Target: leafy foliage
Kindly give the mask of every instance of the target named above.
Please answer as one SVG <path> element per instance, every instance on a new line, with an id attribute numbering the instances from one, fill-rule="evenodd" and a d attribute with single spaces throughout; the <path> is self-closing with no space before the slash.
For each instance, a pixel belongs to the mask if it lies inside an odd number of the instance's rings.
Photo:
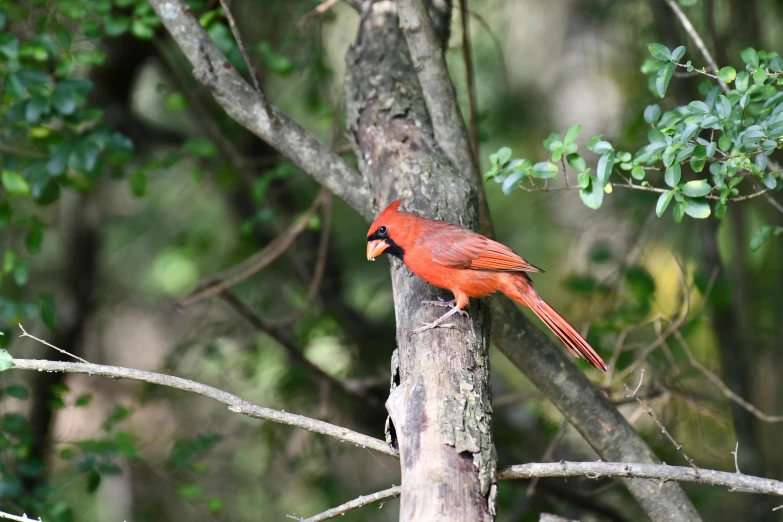
<path id="1" fill-rule="evenodd" d="M 566 175 L 566 163 L 575 171 L 582 201 L 592 209 L 601 208 L 605 193 L 611 193 L 614 186 L 660 193 L 654 209 L 660 218 L 673 203 L 672 217 L 679 223 L 685 215 L 702 220 L 713 214 L 719 219 L 725 217 L 729 203 L 758 196 L 769 190 L 779 191 L 781 170 L 771 158 L 772 153 L 783 147 L 783 60 L 778 54 L 747 48 L 740 54 L 745 66 L 739 72 L 729 65 L 712 74 L 695 68 L 690 61 L 680 63 L 686 52 L 684 45 L 672 50 L 657 42 L 647 46 L 651 56 L 641 69 L 648 75 L 650 91 L 664 99 L 676 67 L 708 77 L 698 86 L 703 98 L 664 112 L 658 104 L 649 104 L 642 115 L 648 125 L 647 144 L 634 152 L 622 151 L 599 135 L 589 140 L 585 147 L 597 157 L 594 172 L 575 143 L 581 125 L 573 125 L 564 136 L 552 133 L 542 144 L 550 153 L 551 162 L 533 163 L 526 159 L 512 159 L 511 150 L 505 146 L 490 156 L 491 168 L 483 178 L 501 183 L 505 195 L 518 188 L 525 190 L 546 190 L 535 181 L 553 179 L 561 172 Z M 763 228 L 758 237 L 767 239 L 772 228 Z M 757 238 L 751 246 L 757 248 L 764 242 Z M 741 185 L 752 192 L 740 193 Z"/>

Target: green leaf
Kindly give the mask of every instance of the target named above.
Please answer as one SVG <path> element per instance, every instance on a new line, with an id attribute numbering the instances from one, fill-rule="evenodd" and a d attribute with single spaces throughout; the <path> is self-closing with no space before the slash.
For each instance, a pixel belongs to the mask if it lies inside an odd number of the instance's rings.
<path id="1" fill-rule="evenodd" d="M 655 281 L 647 269 L 641 266 L 634 266 L 629 268 L 625 271 L 624 276 L 628 289 L 632 296 L 639 302 L 645 302 L 651 298 L 655 291 Z"/>
<path id="2" fill-rule="evenodd" d="M 53 297 L 49 294 L 39 294 L 39 311 L 41 319 L 50 331 L 55 332 L 57 328 L 56 312 Z"/>
<path id="3" fill-rule="evenodd" d="M 503 147 L 497 151 L 498 165 L 505 165 L 510 159 L 512 154 L 512 150 L 508 147 Z M 209 157 L 201 152 L 197 152 L 194 150 L 195 153 L 200 156 Z M 188 148 L 187 143 L 186 145 L 186 151 Z M 202 144 L 200 146 L 202 147 L 206 144 Z M 196 140 L 191 140 L 189 141 L 193 142 Z M 211 142 L 208 142 L 211 147 Z"/>
<path id="4" fill-rule="evenodd" d="M 771 173 L 766 173 L 763 178 L 762 181 L 767 188 L 771 189 L 775 189 L 777 185 L 777 181 L 773 174 Z"/>
<path id="5" fill-rule="evenodd" d="M 667 208 L 671 200 L 674 195 L 674 191 L 668 190 L 660 195 L 656 205 L 656 213 L 659 218 L 661 217 Z"/>
<path id="6" fill-rule="evenodd" d="M 7 193 L 12 196 L 27 196 L 31 192 L 29 183 L 17 172 L 8 170 L 4 170 L 0 175 L 0 180 Z"/>
<path id="7" fill-rule="evenodd" d="M 89 393 L 81 393 L 77 398 L 73 404 L 77 407 L 84 407 L 90 404 L 92 400 L 93 396 Z"/>
<path id="8" fill-rule="evenodd" d="M 521 171 L 517 171 L 509 175 L 504 181 L 502 186 L 502 190 L 505 195 L 509 194 L 521 184 L 525 177 L 527 173 Z"/>
<path id="9" fill-rule="evenodd" d="M 558 170 L 557 166 L 550 162 L 539 162 L 532 166 L 531 175 L 534 177 L 544 179 L 550 179 L 556 177 Z"/>
<path id="10" fill-rule="evenodd" d="M 749 47 L 741 51 L 741 58 L 745 63 L 750 65 L 754 68 L 759 68 L 759 58 L 756 50 L 751 47 Z"/>
<path id="11" fill-rule="evenodd" d="M 748 85 L 749 81 L 749 74 L 745 71 L 740 71 L 737 75 L 735 82 L 735 87 L 738 92 L 743 93 L 747 90 Z"/>
<path id="12" fill-rule="evenodd" d="M 217 150 L 214 144 L 209 140 L 197 138 L 193 138 L 186 141 L 183 145 L 183 149 L 194 154 L 199 157 L 205 158 L 209 158 L 213 157 L 217 154 Z M 511 156 L 511 150 L 507 147 L 502 147 L 497 153 L 500 165 L 505 164 Z M 500 161 L 501 156 L 506 159 Z"/>
<path id="13" fill-rule="evenodd" d="M 667 185 L 674 188 L 679 184 L 681 177 L 681 167 L 679 163 L 673 163 L 671 166 L 666 168 L 665 173 L 664 179 Z"/>
<path id="14" fill-rule="evenodd" d="M 632 168 L 631 173 L 632 177 L 637 180 L 643 180 L 645 177 L 645 172 L 642 166 L 637 165 Z"/>
<path id="15" fill-rule="evenodd" d="M 614 167 L 615 156 L 614 152 L 609 152 L 602 155 L 598 162 L 596 169 L 597 179 L 601 189 L 607 183 Z"/>
<path id="16" fill-rule="evenodd" d="M 144 170 L 138 169 L 133 172 L 130 177 L 129 181 L 132 193 L 137 197 L 142 197 L 146 194 L 147 180 L 147 176 Z"/>
<path id="17" fill-rule="evenodd" d="M 273 49 L 268 42 L 262 42 L 258 44 L 258 50 L 262 57 L 267 68 L 272 72 L 278 75 L 283 76 L 289 75 L 295 71 L 296 67 L 293 61 L 283 54 Z"/>
<path id="18" fill-rule="evenodd" d="M 599 209 L 602 203 L 604 194 L 603 186 L 599 184 L 597 178 L 591 176 L 589 186 L 580 190 L 580 196 L 585 205 L 592 209 Z"/>
<path id="19" fill-rule="evenodd" d="M 647 46 L 650 53 L 655 59 L 664 61 L 668 61 L 672 59 L 672 53 L 665 45 L 658 43 L 649 43 Z"/>
<path id="20" fill-rule="evenodd" d="M 722 94 L 717 97 L 716 104 L 716 112 L 718 116 L 721 120 L 725 120 L 730 116 L 731 112 L 731 104 L 728 98 Z"/>
<path id="21" fill-rule="evenodd" d="M 0 52 L 9 59 L 14 60 L 18 58 L 19 52 L 19 39 L 8 32 L 0 33 Z"/>
<path id="22" fill-rule="evenodd" d="M 693 101 L 688 104 L 688 109 L 690 113 L 697 114 L 706 114 L 710 112 L 710 110 L 707 104 L 701 101 Z"/>
<path id="23" fill-rule="evenodd" d="M 26 237 L 26 249 L 29 254 L 34 255 L 39 253 L 41 249 L 43 240 L 43 232 L 41 226 L 37 226 L 30 229 Z"/>
<path id="24" fill-rule="evenodd" d="M 569 164 L 577 173 L 581 173 L 585 171 L 586 167 L 586 163 L 584 159 L 577 153 L 572 153 L 574 154 L 569 154 L 566 158 Z"/>
<path id="25" fill-rule="evenodd" d="M 93 494 L 96 492 L 100 485 L 101 481 L 101 477 L 99 473 L 92 469 L 88 475 L 87 490 L 88 493 Z"/>
<path id="26" fill-rule="evenodd" d="M 737 72 L 732 66 L 727 66 L 720 69 L 717 73 L 718 78 L 725 83 L 730 83 L 735 80 L 737 76 Z"/>
<path id="27" fill-rule="evenodd" d="M 684 55 L 687 49 L 683 46 L 679 46 L 673 50 L 671 54 L 671 60 L 675 61 L 676 62 L 680 60 Z"/>
<path id="28" fill-rule="evenodd" d="M 583 189 L 587 188 L 590 184 L 590 180 L 589 169 L 588 170 L 584 172 L 579 174 L 577 178 L 578 185 Z"/>
<path id="29" fill-rule="evenodd" d="M 598 143 L 602 140 L 603 135 L 598 135 L 593 137 L 587 142 L 586 146 L 588 150 L 593 151 L 594 147 Z"/>
<path id="30" fill-rule="evenodd" d="M 193 500 L 201 497 L 203 491 L 201 484 L 197 483 L 181 483 L 176 486 L 178 492 L 186 499 Z"/>
<path id="31" fill-rule="evenodd" d="M 0 349 L 0 372 L 7 370 L 15 366 L 13 359 L 9 352 L 4 349 Z"/>
<path id="32" fill-rule="evenodd" d="M 20 400 L 24 400 L 28 398 L 28 391 L 26 387 L 19 385 L 11 385 L 6 388 L 5 391 L 6 394 L 11 397 Z"/>
<path id="33" fill-rule="evenodd" d="M 710 216 L 711 212 L 709 204 L 705 201 L 700 199 L 696 199 L 686 198 L 684 204 L 684 212 L 690 216 L 697 219 L 704 219 Z"/>
<path id="34" fill-rule="evenodd" d="M 669 62 L 663 65 L 658 71 L 655 84 L 657 93 L 660 98 L 664 98 L 667 90 L 675 68 L 675 63 Z"/>
<path id="35" fill-rule="evenodd" d="M 774 227 L 767 225 L 761 227 L 757 233 L 751 238 L 749 246 L 751 251 L 756 251 L 760 249 L 766 242 L 769 238 Z"/>
<path id="36" fill-rule="evenodd" d="M 660 117 L 661 111 L 660 107 L 656 104 L 651 104 L 646 107 L 644 113 L 644 119 L 647 123 L 652 124 L 656 123 Z"/>
<path id="37" fill-rule="evenodd" d="M 702 120 L 701 124 L 701 128 L 720 129 L 720 121 L 717 116 L 709 115 Z"/>
<path id="38" fill-rule="evenodd" d="M 116 16 L 106 15 L 104 18 L 104 28 L 107 35 L 113 37 L 119 36 L 127 32 L 130 26 L 130 19 L 123 16 Z"/>
<path id="39" fill-rule="evenodd" d="M 695 155 L 690 158 L 690 165 L 691 169 L 695 172 L 700 172 L 703 170 L 707 160 L 703 157 L 699 157 Z"/>
<path id="40" fill-rule="evenodd" d="M 581 127 L 581 124 L 573 124 L 567 131 L 564 137 L 563 143 L 567 145 L 575 141 L 578 135 L 579 131 Z"/>
<path id="41" fill-rule="evenodd" d="M 681 187 L 681 191 L 685 196 L 692 197 L 699 197 L 704 196 L 711 192 L 712 188 L 710 184 L 705 180 L 696 180 L 688 182 Z"/>
<path id="42" fill-rule="evenodd" d="M 552 133 L 543 141 L 543 145 L 547 150 L 552 151 L 563 146 L 562 141 L 557 133 Z M 554 144 L 558 143 L 558 145 Z"/>
<path id="43" fill-rule="evenodd" d="M 151 40 L 154 35 L 154 28 L 143 20 L 139 19 L 133 19 L 131 26 L 131 31 L 133 35 L 140 39 L 145 40 Z"/>
<path id="44" fill-rule="evenodd" d="M 685 212 L 684 207 L 685 209 L 685 205 L 683 202 L 679 202 L 674 206 L 673 213 L 673 218 L 676 223 L 681 223 Z"/>
<path id="45" fill-rule="evenodd" d="M 596 154 L 604 154 L 614 149 L 613 148 L 610 142 L 604 141 L 599 141 L 594 144 L 591 150 Z"/>

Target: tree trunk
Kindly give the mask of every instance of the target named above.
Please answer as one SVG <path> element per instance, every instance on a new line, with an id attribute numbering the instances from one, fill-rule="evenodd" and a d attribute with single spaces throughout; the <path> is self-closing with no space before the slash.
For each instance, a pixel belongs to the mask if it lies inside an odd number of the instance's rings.
<path id="1" fill-rule="evenodd" d="M 396 314 L 398 348 L 394 358 L 392 391 L 387 403 L 392 425 L 392 437 L 400 449 L 402 470 L 401 521 L 493 521 L 496 490 L 496 454 L 492 439 L 488 347 L 489 324 L 486 304 L 479 300 L 470 302 L 470 320 L 458 318 L 454 329 L 439 328 L 414 335 L 411 331 L 423 321 L 434 319 L 442 310 L 427 309 L 420 301 L 452 297 L 415 277 L 399 260 L 391 259 Z M 371 183 L 378 211 L 395 198 L 404 197 L 404 210 L 474 228 L 478 225 L 478 194 L 476 186 L 453 167 L 435 140 L 419 82 L 405 40 L 400 31 L 395 3 L 387 1 L 367 3 L 354 46 L 348 53 L 346 87 L 347 124 L 363 174 Z"/>

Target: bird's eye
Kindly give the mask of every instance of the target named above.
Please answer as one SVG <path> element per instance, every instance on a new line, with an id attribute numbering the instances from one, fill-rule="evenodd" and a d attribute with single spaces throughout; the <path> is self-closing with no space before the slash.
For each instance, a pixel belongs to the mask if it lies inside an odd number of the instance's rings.
<path id="1" fill-rule="evenodd" d="M 381 236 L 385 236 L 387 232 L 387 227 L 385 226 L 381 226 L 377 231 L 377 233 Z"/>

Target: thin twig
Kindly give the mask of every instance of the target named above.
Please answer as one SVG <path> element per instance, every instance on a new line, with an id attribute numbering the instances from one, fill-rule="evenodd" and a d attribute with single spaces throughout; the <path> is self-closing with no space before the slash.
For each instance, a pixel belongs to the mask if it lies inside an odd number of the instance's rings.
<path id="1" fill-rule="evenodd" d="M 676 2 L 675 0 L 664 0 L 669 6 L 678 18 L 683 27 L 694 42 L 704 58 L 710 66 L 714 73 L 717 73 L 719 69 L 715 61 L 708 50 L 705 44 L 687 16 Z M 729 91 L 728 86 L 718 78 L 718 82 L 726 95 Z"/>
<path id="2" fill-rule="evenodd" d="M 44 340 L 38 338 L 30 334 L 26 331 L 21 323 L 17 324 L 23 333 L 19 336 L 20 338 L 27 337 L 32 339 L 40 343 L 68 356 L 81 362 L 89 364 L 88 361 L 80 357 L 70 353 L 65 350 L 58 347 Z"/>
<path id="3" fill-rule="evenodd" d="M 303 305 L 297 310 L 285 317 L 277 319 L 268 320 L 269 326 L 277 328 L 290 325 L 298 320 L 310 306 L 318 294 L 324 278 L 327 258 L 332 215 L 332 208 L 331 197 L 322 204 L 322 216 L 321 233 L 320 237 L 316 263 L 305 301 Z"/>
<path id="4" fill-rule="evenodd" d="M 489 23 L 478 13 L 469 9 L 467 9 L 468 14 L 474 17 L 487 33 L 492 41 L 498 55 L 505 87 L 507 91 L 510 91 L 510 86 L 504 53 L 500 40 L 493 30 Z"/>
<path id="5" fill-rule="evenodd" d="M 27 359 L 13 359 L 15 369 L 95 375 L 116 379 L 129 379 L 151 383 L 198 394 L 228 405 L 230 411 L 251 417 L 296 427 L 331 437 L 343 442 L 349 443 L 397 458 L 399 453 L 385 442 L 349 429 L 312 418 L 259 406 L 223 390 L 191 380 L 159 373 L 114 366 Z"/>
<path id="6" fill-rule="evenodd" d="M 720 377 L 705 367 L 696 359 L 691 350 L 689 344 L 684 337 L 679 331 L 675 331 L 674 336 L 678 341 L 688 359 L 689 363 L 701 373 L 721 391 L 726 398 L 737 404 L 763 422 L 772 423 L 783 422 L 783 415 L 770 415 L 761 411 L 756 407 L 733 391 L 722 381 Z"/>
<path id="7" fill-rule="evenodd" d="M 341 0 L 325 0 L 319 4 L 313 9 L 309 12 L 300 18 L 296 26 L 300 29 L 304 26 L 307 21 L 322 14 L 332 8 L 336 4 Z"/>
<path id="8" fill-rule="evenodd" d="M 270 264 L 287 250 L 299 235 L 305 231 L 309 222 L 319 207 L 331 196 L 327 189 L 322 188 L 312 205 L 304 215 L 259 252 L 251 256 L 240 263 L 224 271 L 201 282 L 194 293 L 176 304 L 181 307 L 186 307 L 207 298 L 215 296 L 238 283 L 250 277 Z"/>
<path id="9" fill-rule="evenodd" d="M 562 440 L 569 424 L 567 420 L 562 422 L 560 427 L 550 443 L 547 446 L 540 460 L 543 462 L 551 461 L 555 450 Z M 530 498 L 534 495 L 539 479 L 537 476 L 530 483 L 525 492 L 525 497 Z"/>
<path id="10" fill-rule="evenodd" d="M 633 398 L 638 402 L 644 413 L 648 414 L 650 416 L 661 431 L 681 454 L 690 465 L 693 468 L 698 472 L 699 468 L 695 464 L 692 458 L 689 457 L 685 452 L 682 445 L 676 441 L 667 429 L 659 420 L 653 409 L 648 406 L 642 399 L 637 396 L 637 393 L 642 384 L 643 376 L 642 372 L 642 378 L 637 386 L 635 390 L 631 391 L 625 384 L 624 386 L 628 394 L 627 396 Z"/>
<path id="11" fill-rule="evenodd" d="M 371 396 L 349 387 L 339 380 L 330 375 L 309 360 L 305 355 L 303 349 L 294 342 L 278 328 L 269 325 L 257 314 L 229 291 L 225 290 L 219 294 L 221 298 L 258 331 L 270 336 L 286 350 L 292 358 L 306 367 L 309 371 L 317 376 L 320 380 L 328 385 L 341 391 L 347 395 L 362 400 L 367 406 L 380 407 L 380 403 Z"/>
<path id="12" fill-rule="evenodd" d="M 775 480 L 735 473 L 662 464 L 649 464 L 594 462 L 568 462 L 562 461 L 554 463 L 534 463 L 510 466 L 498 469 L 498 478 L 502 480 L 513 479 L 529 479 L 535 477 L 564 477 L 585 476 L 592 479 L 604 477 L 645 478 L 661 483 L 668 481 L 689 482 L 728 487 L 732 491 L 783 496 L 783 482 Z"/>
<path id="13" fill-rule="evenodd" d="M 303 522 L 320 522 L 341 516 L 354 509 L 360 508 L 379 501 L 399 497 L 401 493 L 401 486 L 394 486 L 390 488 L 368 495 L 359 497 L 353 500 L 309 518 L 301 518 L 291 515 L 287 515 L 287 517 Z"/>
<path id="14" fill-rule="evenodd" d="M 741 472 L 738 465 L 738 446 L 739 442 L 737 440 L 734 451 L 730 452 L 734 457 L 734 461 L 736 473 L 741 474 Z"/>
<path id="15" fill-rule="evenodd" d="M 18 522 L 42 522 L 42 519 L 39 517 L 35 519 L 29 518 L 24 513 L 22 516 L 18 516 L 3 512 L 0 512 L 0 518 L 4 519 L 11 520 Z"/>
<path id="16" fill-rule="evenodd" d="M 467 0 L 459 0 L 462 37 L 462 51 L 465 69 L 467 92 L 469 104 L 469 135 L 475 162 L 479 165 L 479 150 L 478 113 L 475 89 L 475 82 L 469 34 L 469 22 L 467 8 Z"/>
<path id="17" fill-rule="evenodd" d="M 260 81 L 257 71 L 253 65 L 238 29 L 233 16 L 229 8 L 227 0 L 219 0 L 235 40 L 250 74 L 253 85 L 258 94 L 259 100 L 270 122 L 276 122 L 273 110 L 267 99 Z"/>

